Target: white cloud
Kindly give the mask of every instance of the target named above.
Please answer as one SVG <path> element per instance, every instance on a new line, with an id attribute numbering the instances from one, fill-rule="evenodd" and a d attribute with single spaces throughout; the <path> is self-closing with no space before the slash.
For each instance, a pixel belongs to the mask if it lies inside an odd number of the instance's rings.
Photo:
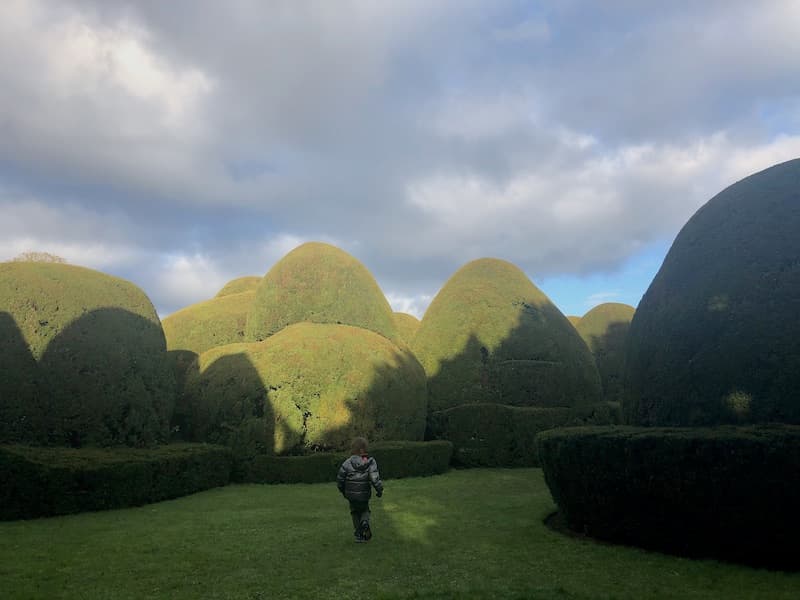
<path id="1" fill-rule="evenodd" d="M 182 307 L 213 297 L 224 285 L 229 279 L 219 268 L 215 261 L 209 257 L 201 254 L 177 254 L 163 257 L 161 267 L 155 277 L 152 293 L 158 301 L 159 314 L 166 313 L 162 307 L 166 305 Z"/>
<path id="2" fill-rule="evenodd" d="M 654 8 L 641 3 L 542 3 L 544 16 L 525 15 L 518 2 L 315 2 L 225 3 L 175 0 L 169 3 L 9 0 L 0 4 L 0 184 L 21 190 L 19 198 L 0 190 L 0 253 L 9 256 L 28 249 L 47 250 L 84 264 L 132 275 L 160 308 L 176 308 L 211 296 L 227 279 L 265 272 L 287 252 L 306 240 L 330 241 L 364 260 L 379 281 L 388 282 L 394 307 L 421 315 L 430 292 L 467 260 L 488 255 L 513 261 L 534 277 L 612 269 L 650 242 L 672 236 L 700 205 L 729 184 L 761 168 L 800 155 L 796 101 L 800 96 L 800 5 L 793 2 L 717 2 Z"/>
<path id="3" fill-rule="evenodd" d="M 411 296 L 389 292 L 386 295 L 393 311 L 411 314 L 421 320 L 428 306 L 432 300 L 433 296 L 429 294 L 422 294 Z"/>

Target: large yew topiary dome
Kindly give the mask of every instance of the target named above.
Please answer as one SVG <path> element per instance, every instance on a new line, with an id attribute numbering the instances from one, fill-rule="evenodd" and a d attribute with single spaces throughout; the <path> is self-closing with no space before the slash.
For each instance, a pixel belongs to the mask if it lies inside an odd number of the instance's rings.
<path id="1" fill-rule="evenodd" d="M 395 326 L 401 340 L 407 344 L 411 344 L 420 325 L 420 320 L 416 317 L 410 314 L 402 312 L 394 312 L 393 314 Z"/>
<path id="2" fill-rule="evenodd" d="M 429 377 L 429 405 L 432 412 L 467 403 L 488 402 L 519 406 L 566 407 L 599 401 L 601 397 L 600 381 L 592 356 L 575 329 L 564 316 L 519 268 L 505 261 L 494 259 L 481 259 L 466 264 L 449 279 L 434 299 L 423 318 L 412 347 Z"/>
<path id="3" fill-rule="evenodd" d="M 627 355 L 625 413 L 631 423 L 665 425 L 709 425 L 725 422 L 753 422 L 770 421 L 800 423 L 800 227 L 800 160 L 792 160 L 754 174 L 725 189 L 696 212 L 679 233 L 661 267 L 639 305 L 631 325 Z"/>
<path id="4" fill-rule="evenodd" d="M 246 336 L 249 341 L 264 340 L 289 325 L 303 321 L 352 325 L 373 331 L 393 340 L 398 339 L 391 308 L 374 278 L 361 262 L 340 249 L 328 244 L 313 242 L 296 247 L 270 269 L 258 286 L 254 303 L 248 317 Z"/>
<path id="5" fill-rule="evenodd" d="M 238 294 L 244 292 L 251 292 L 255 291 L 262 278 L 258 276 L 244 276 L 230 281 L 216 294 L 215 298 L 218 298 L 234 294 Z"/>
<path id="6" fill-rule="evenodd" d="M 617 402 L 622 401 L 622 381 L 625 352 L 625 346 L 631 321 L 635 312 L 634 307 L 620 303 L 604 303 L 595 307 L 585 314 L 575 326 L 577 330 L 593 354 L 601 379 L 605 400 Z"/>
<path id="7" fill-rule="evenodd" d="M 213 347 L 244 341 L 245 330 L 248 314 L 253 306 L 255 291 L 238 293 L 220 296 L 188 306 L 164 318 L 163 325 L 168 350 L 186 350 L 199 354 Z"/>
<path id="8" fill-rule="evenodd" d="M 0 323 L 3 339 L 0 343 L 0 373 L 18 368 L 36 378 L 24 384 L 12 377 L 0 376 L 0 433 L 4 440 L 79 446 L 89 444 L 107 445 L 116 444 L 144 445 L 167 439 L 175 391 L 174 377 L 166 360 L 165 340 L 158 316 L 146 295 L 130 282 L 85 268 L 57 263 L 0 263 Z"/>
<path id="9" fill-rule="evenodd" d="M 248 437 L 248 443 L 265 446 L 257 449 L 282 453 L 313 448 L 345 448 L 354 435 L 364 435 L 371 440 L 421 440 L 424 432 L 426 409 L 426 386 L 424 370 L 409 350 L 402 349 L 384 337 L 368 330 L 344 325 L 306 323 L 289 326 L 262 342 L 234 344 L 209 350 L 199 357 L 195 372 L 188 374 L 181 410 L 189 439 L 237 445 Z"/>

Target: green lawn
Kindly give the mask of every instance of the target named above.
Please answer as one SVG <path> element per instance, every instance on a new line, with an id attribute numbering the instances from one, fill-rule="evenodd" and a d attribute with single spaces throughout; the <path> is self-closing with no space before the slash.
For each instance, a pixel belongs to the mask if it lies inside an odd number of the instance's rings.
<path id="1" fill-rule="evenodd" d="M 353 544 L 346 502 L 338 495 L 334 484 L 235 485 L 145 507 L 22 522 L 0 523 L 0 598 L 99 598 L 103 599 L 184 598 L 358 598 L 478 597 L 491 598 L 799 598 L 800 574 L 773 572 L 708 561 L 696 561 L 569 538 L 549 530 L 541 521 L 555 508 L 539 469 L 453 471 L 441 476 L 388 481 L 384 498 L 372 500 L 374 540 L 367 544 Z"/>

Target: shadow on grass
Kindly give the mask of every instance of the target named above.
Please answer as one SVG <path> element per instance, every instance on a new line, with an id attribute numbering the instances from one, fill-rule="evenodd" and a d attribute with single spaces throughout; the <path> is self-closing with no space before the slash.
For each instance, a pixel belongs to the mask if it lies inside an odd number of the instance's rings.
<path id="1" fill-rule="evenodd" d="M 595 537 L 571 528 L 563 514 L 558 510 L 548 515 L 543 522 L 551 530 L 568 537 L 593 543 L 603 546 L 638 548 L 667 555 L 696 560 L 714 560 L 747 567 L 792 573 L 800 572 L 800 566 L 795 557 L 797 552 L 792 548 L 785 548 L 783 553 L 776 552 L 764 553 L 762 548 L 750 548 L 746 539 L 737 544 L 714 545 L 708 544 L 702 546 L 675 543 L 667 544 L 644 538 L 622 541 Z"/>

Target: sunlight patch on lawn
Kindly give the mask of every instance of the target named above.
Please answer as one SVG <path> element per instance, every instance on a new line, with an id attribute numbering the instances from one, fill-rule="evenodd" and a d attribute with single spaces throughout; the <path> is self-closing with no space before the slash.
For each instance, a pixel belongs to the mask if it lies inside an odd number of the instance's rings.
<path id="1" fill-rule="evenodd" d="M 408 506 L 400 506 L 399 504 L 390 502 L 383 502 L 383 511 L 391 522 L 398 536 L 406 540 L 427 544 L 431 544 L 430 533 L 431 529 L 436 526 L 438 521 L 430 515 L 430 511 L 419 511 L 409 510 Z"/>

